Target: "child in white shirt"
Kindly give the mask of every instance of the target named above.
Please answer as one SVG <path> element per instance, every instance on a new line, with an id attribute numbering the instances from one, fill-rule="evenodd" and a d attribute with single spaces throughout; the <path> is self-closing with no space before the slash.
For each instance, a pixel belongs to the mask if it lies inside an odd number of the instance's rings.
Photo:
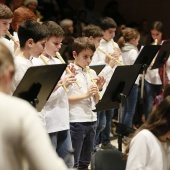
<path id="1" fill-rule="evenodd" d="M 0 42 L 4 44 L 10 51 L 13 55 L 14 51 L 14 47 L 13 42 L 11 42 L 6 38 L 4 38 L 4 37 L 9 29 L 10 27 L 11 21 L 12 23 L 13 13 L 9 7 L 1 3 L 0 4 Z"/>
<path id="2" fill-rule="evenodd" d="M 72 149 L 71 136 L 70 137 L 69 115 L 69 108 L 67 92 L 64 90 L 63 86 L 67 87 L 66 88 L 75 81 L 75 78 L 73 74 L 69 75 L 70 74 L 64 74 L 55 89 L 46 103 L 42 111 L 45 116 L 45 126 L 48 133 L 51 139 L 52 144 L 55 150 L 61 158 L 66 159 L 66 155 L 67 157 L 66 163 L 69 168 L 72 168 L 74 163 L 73 156 L 74 155 L 67 156 Z M 42 24 L 48 29 L 49 35 L 49 36 L 46 43 L 45 48 L 42 55 L 38 58 L 34 58 L 33 60 L 33 64 L 35 65 L 54 64 L 61 64 L 61 61 L 54 56 L 56 56 L 56 52 L 58 52 L 61 47 L 61 43 L 64 37 L 64 31 L 59 25 L 52 21 L 47 21 Z M 42 59 L 43 56 L 43 61 Z"/>
<path id="3" fill-rule="evenodd" d="M 16 72 L 14 76 L 12 90 L 13 93 L 14 91 L 23 77 L 28 68 L 32 66 L 32 61 L 31 63 L 32 57 L 32 56 L 37 57 L 43 52 L 45 45 L 47 35 L 48 37 L 48 32 L 46 28 L 36 21 L 32 20 L 26 20 L 20 24 L 18 31 L 18 35 L 20 44 L 20 50 L 17 56 L 15 56 L 15 60 Z"/>
<path id="4" fill-rule="evenodd" d="M 75 160 L 74 167 L 80 169 L 88 169 L 89 163 L 90 165 L 91 155 L 93 150 L 93 146 L 95 138 L 96 126 L 97 115 L 93 112 L 94 106 L 99 100 L 99 95 L 98 91 L 103 85 L 100 78 L 96 83 L 98 87 L 91 82 L 90 76 L 86 68 L 90 63 L 92 59 L 95 48 L 94 44 L 86 37 L 82 37 L 74 40 L 73 47 L 73 57 L 75 58 L 74 65 L 76 69 L 77 74 L 76 75 L 77 82 L 83 87 L 79 88 L 74 82 L 69 88 L 68 97 L 69 95 L 69 105 L 70 121 L 71 137 L 74 150 L 74 158 Z M 95 71 L 90 69 L 90 71 L 94 78 L 97 78 Z"/>
<path id="5" fill-rule="evenodd" d="M 38 57 L 43 51 L 45 46 L 46 38 L 48 36 L 48 32 L 46 28 L 36 21 L 32 20 L 27 20 L 23 22 L 19 25 L 18 35 L 20 43 L 20 49 L 17 56 L 14 57 L 16 72 L 14 76 L 11 90 L 11 94 L 13 94 L 13 93 L 17 87 L 27 70 L 29 68 L 33 65 L 31 59 L 32 61 L 32 56 Z M 38 111 L 38 115 L 42 122 L 42 126 L 44 123 L 44 119 L 43 115 L 39 112 Z"/>
<path id="6" fill-rule="evenodd" d="M 116 67 L 116 65 L 120 65 L 113 63 L 114 59 L 119 60 L 121 60 L 120 51 L 119 47 L 118 47 L 117 43 L 116 43 L 112 41 L 115 35 L 115 33 L 117 25 L 113 19 L 109 17 L 104 17 L 106 18 L 102 18 L 100 25 L 101 30 L 102 28 L 103 37 L 100 41 L 100 45 L 99 46 L 95 52 L 92 60 L 91 65 L 106 64 L 105 68 L 103 69 L 99 75 L 99 76 L 103 76 L 106 80 L 106 82 L 103 87 L 102 94 L 105 91 Z M 107 110 L 98 112 L 98 119 L 99 123 L 97 128 L 96 137 L 96 145 L 102 143 L 101 149 L 114 149 L 116 148 L 110 143 L 110 138 L 111 122 L 114 112 L 113 108 L 112 110 Z M 112 61 L 107 61 L 108 59 L 105 53 L 109 54 L 113 57 Z M 105 52 L 106 53 L 101 52 L 101 50 Z"/>

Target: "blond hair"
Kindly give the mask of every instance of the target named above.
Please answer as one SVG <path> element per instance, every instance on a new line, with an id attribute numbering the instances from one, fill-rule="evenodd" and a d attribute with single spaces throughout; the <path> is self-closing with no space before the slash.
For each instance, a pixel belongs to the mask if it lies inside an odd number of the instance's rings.
<path id="1" fill-rule="evenodd" d="M 1 42 L 0 43 L 0 75 L 4 72 L 7 67 L 11 65 L 14 66 L 14 62 L 13 57 L 9 49 Z"/>
<path id="2" fill-rule="evenodd" d="M 0 19 L 11 19 L 13 17 L 13 13 L 9 7 L 1 3 L 0 4 Z"/>
<path id="3" fill-rule="evenodd" d="M 60 25 L 64 30 L 68 25 L 73 24 L 73 21 L 69 19 L 63 19 L 60 23 Z"/>

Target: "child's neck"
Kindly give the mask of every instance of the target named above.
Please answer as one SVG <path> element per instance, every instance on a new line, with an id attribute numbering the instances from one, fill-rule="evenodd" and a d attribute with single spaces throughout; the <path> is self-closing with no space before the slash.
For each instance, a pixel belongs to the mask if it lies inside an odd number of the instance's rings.
<path id="1" fill-rule="evenodd" d="M 136 47 L 136 45 L 132 42 L 127 42 L 127 43 Z"/>
<path id="2" fill-rule="evenodd" d="M 29 60 L 30 58 L 31 57 L 29 52 L 23 50 L 19 50 L 21 51 L 18 53 L 18 56 L 20 56 Z"/>
<path id="3" fill-rule="evenodd" d="M 74 64 L 83 69 L 84 69 L 84 68 L 80 66 L 80 65 L 75 62 L 77 61 L 74 61 Z"/>
<path id="4" fill-rule="evenodd" d="M 44 52 L 43 51 L 43 55 L 46 57 L 51 59 L 52 57 L 46 53 Z"/>
<path id="5" fill-rule="evenodd" d="M 109 40 L 107 40 L 107 39 L 103 37 L 103 39 L 107 42 L 111 41 Z"/>

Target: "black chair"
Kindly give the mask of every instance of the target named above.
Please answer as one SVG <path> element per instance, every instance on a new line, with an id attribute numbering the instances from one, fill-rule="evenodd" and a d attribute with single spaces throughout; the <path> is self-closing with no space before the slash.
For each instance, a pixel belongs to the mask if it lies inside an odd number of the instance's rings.
<path id="1" fill-rule="evenodd" d="M 91 164 L 91 170 L 125 170 L 126 165 L 126 161 L 123 157 L 122 151 L 121 153 L 119 150 L 115 149 L 116 150 L 112 149 L 107 149 L 109 150 L 100 150 L 95 153 L 92 155 Z"/>

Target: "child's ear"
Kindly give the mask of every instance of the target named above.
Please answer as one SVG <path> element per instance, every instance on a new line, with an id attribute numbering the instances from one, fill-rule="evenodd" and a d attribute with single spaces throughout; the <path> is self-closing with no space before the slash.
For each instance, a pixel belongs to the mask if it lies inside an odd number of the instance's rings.
<path id="1" fill-rule="evenodd" d="M 76 51 L 73 51 L 72 53 L 74 58 L 78 57 L 77 56 L 77 55 Z"/>
<path id="2" fill-rule="evenodd" d="M 27 43 L 30 48 L 32 46 L 34 42 L 32 38 L 31 38 L 27 40 Z"/>
<path id="3" fill-rule="evenodd" d="M 11 83 L 14 72 L 14 67 L 10 65 L 9 67 L 8 65 L 8 67 L 4 72 L 3 76 L 5 81 L 7 82 L 5 83 Z"/>
<path id="4" fill-rule="evenodd" d="M 91 36 L 89 38 L 92 42 L 94 38 Z"/>
<path id="5" fill-rule="evenodd" d="M 135 38 L 134 38 L 129 41 L 132 45 L 135 41 Z"/>

